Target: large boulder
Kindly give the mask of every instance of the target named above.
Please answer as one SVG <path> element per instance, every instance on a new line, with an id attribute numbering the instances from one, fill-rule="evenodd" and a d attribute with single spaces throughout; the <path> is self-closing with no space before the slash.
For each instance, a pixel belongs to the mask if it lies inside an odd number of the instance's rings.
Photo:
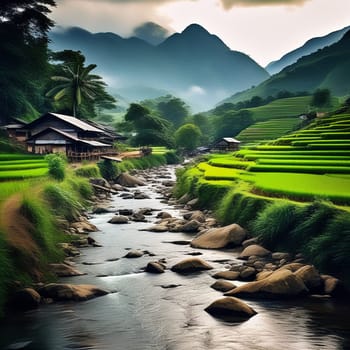
<path id="1" fill-rule="evenodd" d="M 305 285 L 301 278 L 300 278 L 290 271 L 285 269 L 274 272 L 269 276 L 261 280 L 252 282 L 248 282 L 247 284 L 240 286 L 226 293 L 225 295 L 232 296 L 239 296 L 255 298 L 285 298 L 296 297 L 304 295 L 308 293 L 309 291 Z"/>
<path id="2" fill-rule="evenodd" d="M 141 186 L 145 185 L 143 181 L 134 176 L 133 176 L 126 172 L 120 174 L 115 181 L 118 184 L 125 187 L 130 187 Z"/>
<path id="3" fill-rule="evenodd" d="M 214 316 L 219 318 L 223 318 L 224 320 L 233 322 L 244 321 L 257 314 L 257 312 L 248 305 L 242 301 L 236 298 L 230 297 L 225 297 L 215 301 L 206 308 L 205 311 Z"/>
<path id="4" fill-rule="evenodd" d="M 98 287 L 93 285 L 84 285 L 86 284 L 78 285 L 66 284 L 54 283 L 46 285 L 38 290 L 40 295 L 45 298 L 50 298 L 56 301 L 84 301 L 90 299 L 108 294 L 109 292 Z"/>
<path id="5" fill-rule="evenodd" d="M 253 256 L 264 257 L 270 255 L 271 253 L 270 251 L 261 246 L 256 244 L 252 244 L 252 245 L 247 246 L 241 253 L 239 256 L 240 259 L 247 259 L 251 256 Z"/>
<path id="6" fill-rule="evenodd" d="M 217 249 L 224 248 L 228 246 L 239 246 L 246 237 L 246 231 L 242 227 L 237 224 L 232 224 L 230 225 L 218 228 L 212 228 L 208 230 L 202 234 L 192 240 L 191 246 L 195 248 L 212 249 Z"/>
<path id="7" fill-rule="evenodd" d="M 307 288 L 312 292 L 321 292 L 321 288 L 323 287 L 323 281 L 319 273 L 315 267 L 311 265 L 306 265 L 298 269 L 294 274 L 297 276 L 302 279 Z"/>
<path id="8" fill-rule="evenodd" d="M 176 264 L 170 269 L 173 271 L 181 274 L 185 274 L 204 270 L 209 270 L 213 268 L 212 266 L 202 259 L 194 257 L 192 257 L 183 260 Z"/>
<path id="9" fill-rule="evenodd" d="M 86 273 L 83 273 L 71 266 L 67 264 L 63 263 L 54 263 L 50 264 L 50 266 L 51 270 L 59 277 L 71 277 L 84 275 Z"/>

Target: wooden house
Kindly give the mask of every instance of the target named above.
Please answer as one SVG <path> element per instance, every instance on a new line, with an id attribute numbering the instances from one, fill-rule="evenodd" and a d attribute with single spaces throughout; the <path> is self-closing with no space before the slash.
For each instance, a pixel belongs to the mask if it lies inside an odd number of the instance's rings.
<path id="1" fill-rule="evenodd" d="M 240 141 L 237 140 L 233 138 L 227 137 L 226 137 L 217 141 L 212 147 L 213 150 L 224 152 L 235 151 L 239 150 L 240 146 Z"/>
<path id="2" fill-rule="evenodd" d="M 27 139 L 27 135 L 28 133 L 26 128 L 27 122 L 17 118 L 11 118 L 10 123 L 1 127 L 1 129 L 5 130 L 7 132 L 8 136 L 18 141 L 23 142 Z"/>
<path id="3" fill-rule="evenodd" d="M 25 141 L 29 152 L 39 154 L 43 154 L 60 152 L 66 154 L 71 161 L 92 160 L 99 159 L 100 155 L 114 154 L 113 143 L 122 137 L 111 130 L 104 128 L 99 128 L 98 124 L 85 121 L 70 116 L 54 113 L 46 113 L 37 119 L 27 124 L 23 129 L 26 133 L 26 137 Z"/>

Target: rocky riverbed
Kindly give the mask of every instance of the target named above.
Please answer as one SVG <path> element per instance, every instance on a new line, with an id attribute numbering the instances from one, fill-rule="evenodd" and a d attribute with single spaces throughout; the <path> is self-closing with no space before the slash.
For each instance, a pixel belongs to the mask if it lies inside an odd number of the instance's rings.
<path id="1" fill-rule="evenodd" d="M 210 212 L 196 210 L 196 199 L 186 197 L 177 202 L 171 196 L 171 189 L 174 182 L 173 168 L 165 167 L 160 169 L 139 172 L 137 188 L 131 176 L 124 176 L 118 184 L 96 183 L 100 202 L 93 209 L 89 222 L 83 217 L 68 230 L 83 235 L 78 247 L 64 245 L 68 257 L 64 265 L 51 266 L 54 272 L 60 277 L 60 284 L 50 284 L 36 289 L 34 299 L 56 301 L 21 315 L 13 315 L 1 328 L 6 336 L 1 338 L 0 345 L 5 348 L 50 349 L 76 348 L 87 349 L 216 349 L 297 349 L 345 349 L 349 342 L 349 302 L 335 298 L 343 294 L 341 282 L 330 276 L 323 276 L 300 256 L 292 256 L 283 252 L 270 252 L 263 247 L 242 228 L 235 224 L 220 228 Z M 21 325 L 21 334 L 13 335 L 19 324 Z"/>

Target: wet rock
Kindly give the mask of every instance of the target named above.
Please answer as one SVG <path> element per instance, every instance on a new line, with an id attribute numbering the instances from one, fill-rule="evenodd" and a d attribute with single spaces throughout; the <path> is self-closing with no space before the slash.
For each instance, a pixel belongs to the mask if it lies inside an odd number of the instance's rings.
<path id="1" fill-rule="evenodd" d="M 271 256 L 273 260 L 283 260 L 283 259 L 287 261 L 291 260 L 291 255 L 289 253 L 279 252 L 275 252 L 271 254 L 273 255 Z"/>
<path id="2" fill-rule="evenodd" d="M 294 274 L 297 276 L 302 279 L 307 288 L 313 293 L 314 292 L 320 292 L 322 287 L 323 287 L 323 281 L 319 273 L 315 267 L 311 265 L 306 265 L 298 269 Z"/>
<path id="3" fill-rule="evenodd" d="M 219 280 L 213 283 L 210 287 L 221 292 L 226 292 L 231 290 L 237 287 L 232 283 L 225 280 L 223 280 L 219 279 Z"/>
<path id="4" fill-rule="evenodd" d="M 70 227 L 74 229 L 79 233 L 85 233 L 94 232 L 98 231 L 97 227 L 89 222 L 85 219 L 84 221 L 80 221 L 71 223 Z"/>
<path id="5" fill-rule="evenodd" d="M 140 192 L 135 192 L 134 195 L 134 199 L 137 200 L 146 199 L 150 199 L 150 197 L 144 193 Z"/>
<path id="6" fill-rule="evenodd" d="M 195 248 L 216 249 L 224 248 L 228 246 L 236 245 L 240 245 L 246 236 L 246 231 L 241 227 L 237 224 L 233 224 L 218 228 L 212 228 L 203 233 L 192 240 L 191 246 Z"/>
<path id="7" fill-rule="evenodd" d="M 118 184 L 113 184 L 111 187 L 116 191 L 125 191 L 126 189 L 122 186 Z"/>
<path id="8" fill-rule="evenodd" d="M 59 277 L 71 277 L 85 275 L 85 273 L 83 273 L 78 270 L 67 264 L 61 263 L 56 263 L 54 264 L 50 264 L 50 267 L 53 272 Z"/>
<path id="9" fill-rule="evenodd" d="M 165 267 L 162 263 L 158 262 L 149 262 L 146 267 L 145 270 L 146 272 L 159 274 L 160 273 L 164 273 L 165 269 Z"/>
<path id="10" fill-rule="evenodd" d="M 80 255 L 80 251 L 75 247 L 72 244 L 68 243 L 59 243 L 58 245 L 63 251 L 66 256 L 70 256 L 72 257 Z"/>
<path id="11" fill-rule="evenodd" d="M 202 255 L 203 255 L 203 253 L 199 252 L 190 252 L 185 255 L 197 256 Z"/>
<path id="12" fill-rule="evenodd" d="M 100 214 L 107 213 L 111 212 L 111 210 L 104 206 L 96 206 L 92 211 L 93 214 Z"/>
<path id="13" fill-rule="evenodd" d="M 185 204 L 189 201 L 191 200 L 191 196 L 187 193 L 185 194 L 177 200 L 177 203 L 181 204 Z"/>
<path id="14" fill-rule="evenodd" d="M 345 287 L 342 281 L 332 276 L 328 275 L 321 275 L 322 281 L 323 279 L 324 289 L 324 293 L 333 296 L 331 297 L 342 298 L 349 298 L 350 293 L 349 292 Z"/>
<path id="15" fill-rule="evenodd" d="M 167 181 L 162 181 L 162 182 L 161 184 L 166 187 L 173 187 L 175 184 L 175 182 L 170 180 L 165 180 Z"/>
<path id="16" fill-rule="evenodd" d="M 199 271 L 212 269 L 212 266 L 211 266 L 205 261 L 199 258 L 189 258 L 185 259 L 174 265 L 171 269 L 173 271 L 182 274 L 186 274 Z"/>
<path id="17" fill-rule="evenodd" d="M 189 212 L 184 214 L 183 217 L 186 220 L 195 220 L 202 223 L 205 222 L 206 218 L 205 214 L 201 211 L 197 210 L 198 211 Z"/>
<path id="18" fill-rule="evenodd" d="M 295 272 L 301 268 L 302 267 L 306 265 L 302 263 L 289 263 L 291 264 L 287 264 L 277 270 L 286 269 L 292 271 L 290 272 Z"/>
<path id="19" fill-rule="evenodd" d="M 146 229 L 142 229 L 142 231 L 159 232 L 164 232 L 168 231 L 168 227 L 164 225 L 156 225 L 152 226 Z"/>
<path id="20" fill-rule="evenodd" d="M 309 291 L 302 280 L 297 276 L 290 271 L 285 269 L 273 272 L 270 276 L 258 281 L 249 282 L 230 291 L 224 294 L 230 296 L 238 296 L 256 298 L 288 298 L 302 296 L 308 293 Z"/>
<path id="21" fill-rule="evenodd" d="M 123 257 L 128 258 L 138 258 L 143 256 L 144 254 L 145 253 L 139 250 L 131 250 Z"/>
<path id="22" fill-rule="evenodd" d="M 117 216 L 113 216 L 108 222 L 108 223 L 115 224 L 127 224 L 129 220 L 127 216 L 121 215 L 115 215 Z"/>
<path id="23" fill-rule="evenodd" d="M 227 321 L 235 322 L 244 321 L 257 314 L 257 312 L 245 303 L 237 298 L 229 297 L 225 297 L 215 301 L 204 310 L 215 317 L 222 318 Z"/>
<path id="24" fill-rule="evenodd" d="M 92 184 L 103 187 L 108 188 L 110 188 L 110 183 L 109 185 L 108 181 L 103 178 L 91 178 L 90 177 L 89 182 Z"/>
<path id="25" fill-rule="evenodd" d="M 163 212 L 159 212 L 156 217 L 160 219 L 163 219 L 172 218 L 172 215 L 166 212 L 162 211 Z"/>
<path id="26" fill-rule="evenodd" d="M 247 266 L 242 269 L 239 276 L 241 280 L 246 281 L 250 281 L 254 279 L 256 275 L 256 271 L 255 268 Z"/>
<path id="27" fill-rule="evenodd" d="M 192 242 L 185 240 L 175 240 L 177 241 L 172 241 L 166 242 L 164 243 L 169 243 L 177 245 L 188 245 Z"/>
<path id="28" fill-rule="evenodd" d="M 137 213 L 142 215 L 146 215 L 147 216 L 152 215 L 153 211 L 155 210 L 151 208 L 141 208 Z"/>
<path id="29" fill-rule="evenodd" d="M 120 196 L 121 198 L 126 199 L 134 199 L 134 195 L 131 193 L 122 193 Z"/>
<path id="30" fill-rule="evenodd" d="M 115 183 L 125 187 L 131 187 L 142 186 L 146 184 L 141 180 L 134 176 L 133 176 L 126 172 L 120 174 L 116 180 L 115 179 Z"/>
<path id="31" fill-rule="evenodd" d="M 270 251 L 259 245 L 253 244 L 254 245 L 250 245 L 243 250 L 239 256 L 240 259 L 247 259 L 251 256 L 265 257 L 266 256 L 270 255 L 271 253 Z"/>
<path id="32" fill-rule="evenodd" d="M 220 279 L 233 280 L 237 280 L 240 275 L 240 272 L 236 271 L 232 271 L 228 270 L 226 271 L 222 271 L 218 272 L 212 276 L 213 278 Z"/>
<path id="33" fill-rule="evenodd" d="M 243 248 L 245 248 L 249 246 L 254 244 L 258 244 L 258 240 L 255 236 L 254 238 L 251 238 L 243 241 L 242 244 Z"/>
<path id="34" fill-rule="evenodd" d="M 15 309 L 24 311 L 37 308 L 39 305 L 41 301 L 41 297 L 39 293 L 33 289 L 31 288 L 25 288 L 15 292 L 11 297 L 10 299 L 10 303 L 11 307 L 15 308 Z"/>
<path id="35" fill-rule="evenodd" d="M 186 203 L 186 208 L 190 208 L 191 209 L 193 208 L 198 204 L 199 200 L 198 198 L 195 198 L 191 200 Z"/>
<path id="36" fill-rule="evenodd" d="M 193 233 L 198 232 L 199 226 L 200 228 L 201 223 L 196 220 L 190 220 L 189 222 L 185 223 L 182 227 L 182 232 Z"/>
<path id="37" fill-rule="evenodd" d="M 143 215 L 139 213 L 137 213 L 133 214 L 130 218 L 130 220 L 137 222 L 147 222 L 147 221 L 144 215 Z"/>
<path id="38" fill-rule="evenodd" d="M 38 290 L 40 295 L 45 298 L 51 298 L 55 301 L 84 301 L 90 299 L 108 294 L 109 292 L 98 287 L 93 285 L 86 285 L 82 284 L 80 285 L 64 284 L 56 283 L 52 283 L 46 285 Z"/>
<path id="39" fill-rule="evenodd" d="M 126 216 L 130 216 L 134 214 L 134 211 L 131 209 L 119 209 L 118 212 L 119 215 Z"/>

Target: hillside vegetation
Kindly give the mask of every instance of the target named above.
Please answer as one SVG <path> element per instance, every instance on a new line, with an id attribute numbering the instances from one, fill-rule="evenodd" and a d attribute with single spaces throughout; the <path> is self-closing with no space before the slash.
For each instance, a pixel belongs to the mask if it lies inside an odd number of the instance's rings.
<path id="1" fill-rule="evenodd" d="M 288 136 L 281 137 L 268 144 L 249 147 L 232 154 L 211 154 L 207 161 L 201 162 L 179 174 L 179 183 L 175 193 L 180 196 L 187 192 L 199 198 L 199 205 L 213 208 L 222 223 L 237 222 L 246 227 L 266 245 L 272 249 L 280 249 L 295 252 L 301 252 L 324 272 L 333 273 L 348 279 L 348 274 L 345 267 L 350 263 L 350 191 L 350 148 L 349 134 L 350 114 L 339 114 L 326 117 L 318 118 L 306 128 Z M 342 230 L 338 231 L 341 224 Z"/>

